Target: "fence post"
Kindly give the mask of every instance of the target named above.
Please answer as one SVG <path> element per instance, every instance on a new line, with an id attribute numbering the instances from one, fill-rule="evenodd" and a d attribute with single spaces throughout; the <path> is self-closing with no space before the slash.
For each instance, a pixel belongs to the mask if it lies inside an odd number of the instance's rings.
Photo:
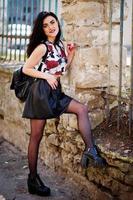
<path id="1" fill-rule="evenodd" d="M 120 39 L 119 54 L 119 79 L 118 94 L 118 110 L 117 129 L 119 132 L 120 128 L 120 124 L 121 108 L 121 99 L 122 83 L 122 75 L 123 61 L 122 63 L 123 59 L 123 28 L 124 12 L 124 0 L 121 0 L 120 3 Z"/>
<path id="2" fill-rule="evenodd" d="M 108 40 L 108 81 L 107 96 L 107 111 L 106 113 L 107 117 L 107 121 L 109 121 L 109 115 L 110 111 L 109 102 L 110 86 L 110 71 L 112 63 L 112 51 L 111 47 L 112 39 L 112 2 L 113 4 L 112 0 L 109 0 L 109 25 Z"/>
<path id="3" fill-rule="evenodd" d="M 130 86 L 130 96 L 129 111 L 129 134 L 131 137 L 132 128 L 133 124 L 132 126 L 133 116 L 133 0 L 132 3 L 132 22 L 131 20 L 132 24 L 132 28 L 131 39 L 131 70 L 130 75 L 131 73 Z"/>

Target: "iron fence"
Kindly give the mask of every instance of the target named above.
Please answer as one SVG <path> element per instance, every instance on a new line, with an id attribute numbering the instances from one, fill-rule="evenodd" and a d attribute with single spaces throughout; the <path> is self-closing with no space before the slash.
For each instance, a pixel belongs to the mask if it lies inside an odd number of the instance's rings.
<path id="1" fill-rule="evenodd" d="M 123 70 L 123 46 L 124 48 L 123 41 L 123 31 L 124 31 L 123 27 L 124 20 L 125 0 L 120 0 L 120 30 L 119 34 L 120 38 L 119 45 L 119 64 L 118 91 L 117 100 L 118 104 L 117 115 L 117 129 L 118 133 L 120 130 L 120 126 L 122 122 L 121 118 L 123 113 L 122 108 L 123 110 L 123 104 L 127 105 L 128 109 L 128 121 L 127 119 L 129 134 L 130 136 L 133 131 L 133 0 L 131 3 L 132 9 L 132 17 L 131 24 L 132 28 L 131 33 L 127 33 L 130 35 L 131 35 L 131 41 L 130 52 L 127 54 L 130 54 L 131 60 L 130 69 L 130 81 L 128 89 L 128 93 L 126 97 L 122 95 L 124 94 L 122 92 L 123 82 L 122 78 Z M 113 4 L 114 0 L 109 0 L 109 28 L 108 47 L 108 84 L 106 98 L 107 109 L 106 110 L 107 121 L 109 121 L 110 115 L 110 105 L 109 101 L 111 96 L 113 96 L 113 94 L 111 94 L 110 87 L 111 87 L 110 82 L 110 70 L 112 63 L 112 50 L 111 46 L 112 42 L 112 26 L 113 22 L 112 18 L 113 8 Z"/>
<path id="2" fill-rule="evenodd" d="M 24 61 L 26 58 L 25 50 L 28 42 L 30 33 L 32 28 L 33 22 L 37 15 L 40 11 L 51 11 L 55 13 L 59 18 L 60 10 L 60 1 L 58 0 L 39 0 L 41 1 L 35 0 L 0 0 L 0 47 L 1 47 L 0 51 L 0 55 L 2 59 L 7 60 L 13 60 Z"/>

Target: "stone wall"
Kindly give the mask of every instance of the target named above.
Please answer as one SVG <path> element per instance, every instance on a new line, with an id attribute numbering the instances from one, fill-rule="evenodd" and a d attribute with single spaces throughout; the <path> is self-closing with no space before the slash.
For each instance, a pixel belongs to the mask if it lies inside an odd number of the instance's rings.
<path id="1" fill-rule="evenodd" d="M 89 115 L 91 120 L 92 128 L 93 129 L 100 123 L 102 122 L 105 116 L 105 103 L 101 93 L 107 89 L 108 81 L 108 55 L 107 51 L 108 27 L 108 7 L 107 0 L 87 0 L 62 0 L 62 16 L 64 20 L 64 37 L 67 42 L 73 41 L 78 45 L 75 57 L 70 70 L 61 80 L 65 92 L 82 102 L 88 105 L 89 109 Z M 75 180 L 79 184 L 84 185 L 90 193 L 91 199 L 112 199 L 131 200 L 133 193 L 133 158 L 123 157 L 116 153 L 107 151 L 103 146 L 99 144 L 103 156 L 107 159 L 108 165 L 107 169 L 96 169 L 91 167 L 87 170 L 83 170 L 80 165 L 81 154 L 84 148 L 84 144 L 78 131 L 76 116 L 72 114 L 65 114 L 61 116 L 59 123 L 56 119 L 52 120 L 48 120 L 46 126 L 41 144 L 40 152 L 40 156 L 44 161 L 46 165 L 59 172 L 63 172 Z M 9 91 L 10 81 L 14 68 L 12 63 L 3 63 L 0 67 L 0 135 L 21 149 L 22 151 L 27 152 L 27 148 L 30 134 L 29 121 L 21 118 L 23 106 L 14 96 L 14 91 Z M 112 55 L 111 80 L 111 90 L 115 95 L 117 92 L 118 68 L 118 42 L 119 36 L 118 32 L 119 24 L 119 1 L 115 1 L 113 5 L 114 6 L 113 19 L 113 36 Z M 110 102 L 111 106 L 116 105 L 114 101 Z M 125 51 L 123 58 L 124 64 L 126 52 Z"/>
<path id="2" fill-rule="evenodd" d="M 40 152 L 40 156 L 46 165 L 60 173 L 64 173 L 78 184 L 82 185 L 89 191 L 91 199 L 99 200 L 100 199 L 106 199 L 113 200 L 111 199 L 132 200 L 133 191 L 133 157 L 121 157 L 118 153 L 114 152 L 110 152 L 108 148 L 99 143 L 99 147 L 104 158 L 105 157 L 108 163 L 108 167 L 104 169 L 99 169 L 91 167 L 90 166 L 87 170 L 83 170 L 80 165 L 80 161 L 82 153 L 84 146 L 83 142 L 77 129 L 77 123 L 76 119 L 74 115 L 65 114 L 61 116 L 61 118 L 57 128 L 57 120 L 48 120 L 47 125 L 45 129 L 43 138 L 41 143 Z M 0 132 L 0 137 L 3 137 L 10 142 L 27 154 L 27 150 L 30 132 L 29 125 L 29 121 L 21 118 L 23 108 L 23 104 L 18 101 L 15 96 L 13 91 L 9 90 L 11 78 L 14 67 L 10 66 L 6 63 L 4 66 L 0 66 Z"/>
<path id="3" fill-rule="evenodd" d="M 103 91 L 106 92 L 109 90 L 107 88 L 110 84 L 110 93 L 114 95 L 118 95 L 119 59 L 119 28 L 120 22 L 119 13 L 120 1 L 113 1 L 113 14 L 112 18 L 113 22 L 112 33 L 112 55 L 110 71 L 110 81 L 108 75 L 109 72 L 108 67 L 108 47 L 109 11 L 109 6 L 107 0 L 95 0 L 91 1 L 81 0 L 68 1 L 62 0 L 62 16 L 64 20 L 64 37 L 67 43 L 71 41 L 77 44 L 77 49 L 74 61 L 72 65 L 70 73 L 63 79 L 64 87 L 68 87 L 70 92 L 72 89 L 73 94 L 79 101 L 84 103 L 88 105 L 89 109 L 89 114 L 91 119 L 92 125 L 92 130 L 98 124 L 104 120 L 105 116 L 105 111 L 106 103 L 101 95 Z M 123 91 L 126 81 L 125 71 L 126 67 L 126 50 L 127 49 L 123 48 Z M 116 106 L 116 97 L 114 100 L 110 102 L 110 107 Z M 125 16 L 125 20 L 127 17 L 127 7 L 125 1 Z"/>

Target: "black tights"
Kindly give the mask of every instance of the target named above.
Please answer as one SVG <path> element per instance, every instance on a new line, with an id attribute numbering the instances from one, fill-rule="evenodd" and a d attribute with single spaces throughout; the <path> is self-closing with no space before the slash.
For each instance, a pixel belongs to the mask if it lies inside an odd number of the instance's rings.
<path id="1" fill-rule="evenodd" d="M 33 176 L 35 176 L 37 172 L 37 163 L 38 157 L 39 147 L 43 134 L 44 127 L 46 122 L 45 120 L 39 120 L 31 119 L 30 121 L 31 129 L 31 133 L 30 140 L 28 148 L 28 159 L 30 174 Z"/>
<path id="2" fill-rule="evenodd" d="M 82 138 L 85 144 L 85 147 L 86 149 L 92 147 L 93 145 L 93 140 L 91 131 L 91 127 L 88 115 L 88 108 L 87 106 L 82 104 L 75 100 L 72 100 L 69 105 L 66 112 L 69 113 L 73 113 L 77 115 L 78 127 Z"/>
<path id="3" fill-rule="evenodd" d="M 43 135 L 43 131 L 45 126 L 46 120 L 40 120 L 32 119 L 30 120 L 31 128 L 31 133 L 29 145 L 28 150 L 28 158 L 30 174 L 34 176 L 36 175 L 37 171 L 37 164 L 39 148 L 40 143 Z M 69 105 L 67 109 L 66 113 L 73 113 L 77 115 L 79 131 L 80 131 L 82 138 L 85 144 L 86 149 L 92 147 L 93 145 L 93 141 L 91 132 L 91 128 L 88 116 L 88 107 L 74 100 L 72 100 Z"/>

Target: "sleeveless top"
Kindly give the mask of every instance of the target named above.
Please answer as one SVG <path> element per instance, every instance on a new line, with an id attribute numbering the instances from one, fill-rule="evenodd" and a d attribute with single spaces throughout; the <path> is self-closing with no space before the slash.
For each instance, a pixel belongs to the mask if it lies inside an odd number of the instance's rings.
<path id="1" fill-rule="evenodd" d="M 72 99 L 72 98 L 66 95 L 62 90 L 61 84 L 59 80 L 58 81 L 58 85 L 56 89 L 52 89 L 51 87 L 47 81 L 43 79 L 37 79 L 31 86 L 28 97 L 27 97 L 24 108 L 23 115 L 24 118 L 35 119 L 49 119 L 58 117 L 65 112 L 68 106 Z M 38 69 L 37 70 L 47 73 L 48 72 L 52 74 L 60 74 L 62 75 L 65 71 L 67 60 L 63 43 L 61 42 L 60 41 L 58 45 L 55 45 L 49 42 L 46 42 L 47 51 L 46 53 L 41 60 L 41 62 Z"/>
<path id="2" fill-rule="evenodd" d="M 45 59 L 42 63 L 41 70 L 43 72 L 48 72 L 55 75 L 63 75 L 66 70 L 67 59 L 64 46 L 62 42 L 63 41 L 59 41 L 58 46 L 57 44 L 55 45 L 52 43 L 48 41 L 45 42 L 47 49 L 47 55 Z"/>

